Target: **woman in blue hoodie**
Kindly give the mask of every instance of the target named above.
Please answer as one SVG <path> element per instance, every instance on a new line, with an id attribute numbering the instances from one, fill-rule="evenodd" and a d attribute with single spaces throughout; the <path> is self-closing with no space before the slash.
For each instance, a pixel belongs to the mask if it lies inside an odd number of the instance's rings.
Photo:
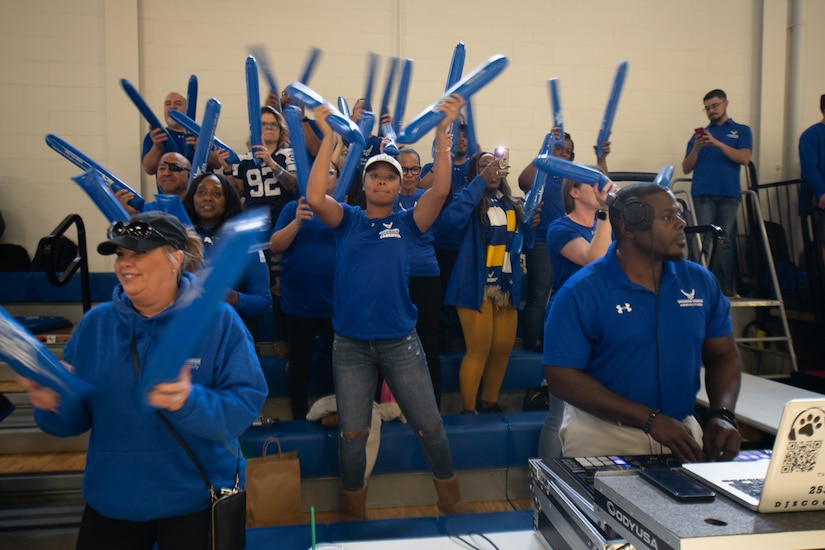
<path id="1" fill-rule="evenodd" d="M 202 248 L 199 236 L 188 232 L 175 217 L 156 211 L 139 214 L 127 222 L 117 222 L 109 229 L 108 240 L 99 245 L 98 252 L 105 255 L 116 254 L 114 269 L 120 284 L 114 289 L 112 301 L 95 306 L 80 320 L 63 353 L 68 368 L 97 389 L 93 396 L 73 409 L 61 403 L 56 393 L 21 378 L 35 408 L 35 418 L 42 431 L 62 438 L 90 432 L 83 488 L 85 505 L 76 548 L 110 548 L 151 549 L 156 542 L 160 548 L 209 548 L 211 498 L 192 460 L 157 415 L 145 412 L 144 402 L 163 414 L 198 457 L 215 489 L 233 487 L 238 466 L 243 474 L 244 464 L 237 438 L 258 416 L 268 392 L 250 334 L 230 304 L 223 303 L 205 333 L 190 336 L 199 340 L 197 350 L 181 367 L 177 380 L 156 385 L 146 395 L 139 390 L 139 369 L 150 361 L 162 334 L 173 319 L 174 305 L 193 283 L 194 276 L 186 272 L 190 265 L 198 265 Z"/>

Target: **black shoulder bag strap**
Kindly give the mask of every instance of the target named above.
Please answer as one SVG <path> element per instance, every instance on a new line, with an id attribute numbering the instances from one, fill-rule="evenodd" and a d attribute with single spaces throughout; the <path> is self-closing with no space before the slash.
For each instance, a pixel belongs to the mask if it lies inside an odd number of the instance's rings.
<path id="1" fill-rule="evenodd" d="M 155 410 L 156 414 L 165 426 L 172 434 L 196 466 L 206 485 L 211 497 L 211 501 L 214 502 L 219 498 L 215 492 L 214 487 L 209 480 L 207 474 L 199 461 L 191 449 L 186 443 L 174 427 L 160 410 Z M 140 364 L 137 351 L 136 340 L 133 335 L 131 342 L 131 351 L 136 371 L 139 375 L 140 369 Z M 238 465 L 236 466 L 235 489 L 237 491 L 239 487 L 239 454 L 238 457 Z"/>

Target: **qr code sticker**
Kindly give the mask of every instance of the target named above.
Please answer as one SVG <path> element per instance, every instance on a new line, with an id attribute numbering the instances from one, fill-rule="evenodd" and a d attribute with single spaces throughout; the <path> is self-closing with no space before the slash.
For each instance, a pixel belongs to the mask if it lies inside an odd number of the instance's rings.
<path id="1" fill-rule="evenodd" d="M 790 441 L 786 450 L 782 466 L 781 473 L 802 473 L 811 472 L 815 468 L 819 452 L 822 445 L 822 441 Z"/>

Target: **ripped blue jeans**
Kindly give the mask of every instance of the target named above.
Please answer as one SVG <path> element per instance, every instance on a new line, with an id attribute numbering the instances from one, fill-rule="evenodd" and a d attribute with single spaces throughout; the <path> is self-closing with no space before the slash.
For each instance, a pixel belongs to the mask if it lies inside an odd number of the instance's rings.
<path id="1" fill-rule="evenodd" d="M 333 346 L 333 370 L 339 421 L 339 462 L 343 488 L 349 491 L 359 490 L 365 486 L 366 444 L 370 426 L 379 370 L 385 379 L 409 425 L 416 435 L 434 475 L 437 479 L 448 479 L 455 474 L 450 448 L 435 399 L 425 356 L 416 332 L 414 330 L 406 336 L 396 339 L 360 340 L 335 335 Z"/>

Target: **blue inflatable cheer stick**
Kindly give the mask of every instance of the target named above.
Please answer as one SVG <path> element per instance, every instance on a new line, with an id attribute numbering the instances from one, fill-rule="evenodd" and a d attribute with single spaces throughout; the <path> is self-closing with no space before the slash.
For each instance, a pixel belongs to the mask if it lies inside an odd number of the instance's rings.
<path id="1" fill-rule="evenodd" d="M 277 102 L 277 110 L 281 112 L 280 95 L 280 89 L 277 84 L 274 73 L 268 60 L 265 48 L 261 45 L 252 45 L 248 47 L 249 53 L 254 57 L 261 72 L 266 80 L 271 92 L 275 97 Z"/>
<path id="2" fill-rule="evenodd" d="M 248 117 L 250 132 L 250 143 L 254 161 L 257 166 L 262 166 L 263 160 L 255 156 L 256 149 L 253 146 L 259 145 L 263 145 L 262 136 L 261 105 L 258 72 L 258 65 L 254 56 L 248 56 L 245 67 L 247 94 L 247 103 Z"/>
<path id="3" fill-rule="evenodd" d="M 311 168 L 309 157 L 304 138 L 302 116 L 300 108 L 294 105 L 288 105 L 285 110 L 284 115 L 290 132 L 291 140 L 296 165 L 299 196 L 306 196 L 306 191 L 308 179 Z"/>
<path id="4" fill-rule="evenodd" d="M 139 212 L 142 211 L 145 202 L 143 197 L 128 185 L 116 177 L 102 166 L 61 138 L 53 134 L 47 134 L 45 140 L 48 146 L 84 171 L 95 170 L 102 177 L 106 185 L 110 187 L 112 191 L 112 195 L 119 190 L 126 190 L 135 196 L 127 203 Z M 110 219 L 110 221 L 122 221 L 115 219 Z M 128 213 L 124 219 L 129 219 Z M 106 210 L 103 215 L 107 215 Z"/>
<path id="5" fill-rule="evenodd" d="M 196 75 L 192 74 L 189 79 L 187 90 L 187 103 L 186 114 L 190 119 L 194 119 L 196 115 L 198 92 L 198 80 Z M 191 148 L 192 147 L 185 143 L 184 150 L 184 155 L 187 159 L 191 158 L 192 153 Z"/>
<path id="6" fill-rule="evenodd" d="M 559 128 L 561 139 L 564 140 L 564 124 L 561 104 L 558 78 L 549 78 L 548 82 L 551 100 L 551 108 L 553 115 L 553 128 Z"/>
<path id="7" fill-rule="evenodd" d="M 365 146 L 365 142 L 351 142 L 344 165 L 340 173 L 337 185 L 333 193 L 333 197 L 339 202 L 343 202 L 351 187 L 355 173 L 360 165 L 361 157 Z M 374 114 L 366 110 L 359 121 L 360 131 L 366 131 L 374 125 Z"/>
<path id="8" fill-rule="evenodd" d="M 453 94 L 457 94 L 466 100 L 498 76 L 508 66 L 508 60 L 505 56 L 497 55 L 492 57 L 474 70 L 445 92 L 443 98 Z M 399 141 L 403 143 L 413 143 L 417 141 L 433 128 L 444 118 L 445 114 L 436 110 L 437 105 L 442 98 L 438 99 L 418 115 L 398 136 Z"/>
<path id="9" fill-rule="evenodd" d="M 564 159 L 547 154 L 539 154 L 533 161 L 533 165 L 540 170 L 544 171 L 551 175 L 555 175 L 590 185 L 598 183 L 601 191 L 604 187 L 604 185 L 610 181 L 608 177 L 596 170 Z"/>
<path id="10" fill-rule="evenodd" d="M 313 72 L 322 52 L 319 48 L 315 47 L 311 48 L 304 70 L 301 75 L 299 81 L 307 85 L 308 85 Z"/>
<path id="11" fill-rule="evenodd" d="M 664 187 L 669 187 L 670 185 L 674 170 L 674 165 L 666 165 L 660 169 L 653 181 L 655 183 Z"/>
<path id="12" fill-rule="evenodd" d="M 331 112 L 327 119 L 330 125 L 334 130 L 351 143 L 361 143 L 363 147 L 366 142 L 364 136 L 358 126 L 350 118 L 345 116 L 334 106 L 326 101 L 318 94 L 313 90 L 301 83 L 296 82 L 289 85 L 286 89 L 289 96 L 301 105 L 310 109 L 314 109 L 322 105 L 326 105 L 330 108 Z"/>
<path id="13" fill-rule="evenodd" d="M 604 116 L 602 120 L 595 148 L 597 157 L 600 158 L 604 156 L 602 149 L 610 136 L 618 104 L 625 80 L 628 62 L 624 60 L 619 63 L 616 73 Z"/>
<path id="14" fill-rule="evenodd" d="M 201 131 L 198 136 L 198 140 L 193 159 L 187 186 L 191 184 L 195 177 L 208 171 L 208 161 L 211 150 L 221 108 L 221 104 L 214 98 L 210 98 L 206 104 L 203 122 L 201 126 Z"/>
<path id="15" fill-rule="evenodd" d="M 131 83 L 125 79 L 121 79 L 120 82 L 122 87 L 127 95 L 148 123 L 151 129 L 161 128 L 167 134 L 168 138 L 164 145 L 164 152 L 179 152 L 176 143 L 166 128 L 164 128 L 157 117 L 145 101 Z"/>
<path id="16" fill-rule="evenodd" d="M 405 113 L 410 82 L 411 78 L 413 63 L 413 59 L 407 58 L 404 61 L 399 82 L 398 92 L 392 124 L 394 132 L 397 135 L 400 130 L 402 120 Z"/>
<path id="17" fill-rule="evenodd" d="M 201 125 L 187 115 L 173 110 L 169 112 L 169 116 L 190 133 L 197 136 L 201 131 Z M 213 144 L 215 147 L 227 150 L 229 154 L 227 161 L 229 163 L 236 164 L 240 162 L 238 155 L 227 145 L 218 138 L 214 136 L 213 140 Z"/>

